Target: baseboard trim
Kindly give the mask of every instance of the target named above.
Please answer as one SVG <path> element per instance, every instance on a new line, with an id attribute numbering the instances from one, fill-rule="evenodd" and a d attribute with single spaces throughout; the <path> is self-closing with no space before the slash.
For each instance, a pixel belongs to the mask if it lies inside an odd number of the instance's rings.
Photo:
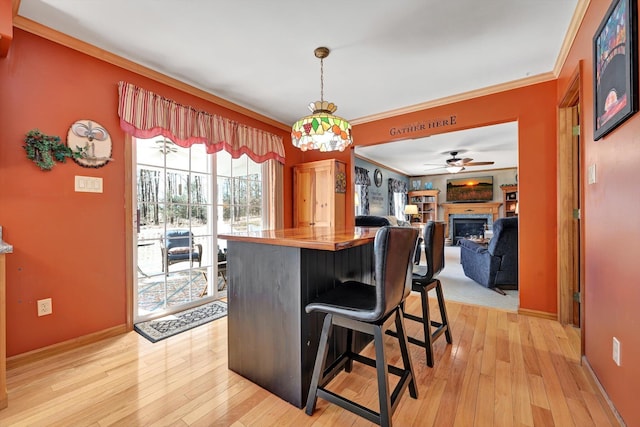
<path id="1" fill-rule="evenodd" d="M 123 334 L 129 331 L 124 323 L 117 326 L 93 333 L 62 342 L 7 358 L 6 363 L 7 369 L 15 368 L 35 361 L 44 359 L 58 354 L 109 338 Z"/>
<path id="2" fill-rule="evenodd" d="M 612 421 L 617 421 L 621 427 L 625 427 L 626 425 L 624 421 L 618 412 L 602 385 L 598 379 L 589 363 L 587 358 L 583 355 L 581 360 L 583 365 L 586 369 L 589 374 L 589 378 L 598 389 L 602 398 L 603 398 L 611 412 L 609 415 L 615 418 Z"/>
<path id="3" fill-rule="evenodd" d="M 518 314 L 547 319 L 552 320 L 557 320 L 557 314 L 555 313 L 551 313 L 535 310 L 518 308 Z"/>

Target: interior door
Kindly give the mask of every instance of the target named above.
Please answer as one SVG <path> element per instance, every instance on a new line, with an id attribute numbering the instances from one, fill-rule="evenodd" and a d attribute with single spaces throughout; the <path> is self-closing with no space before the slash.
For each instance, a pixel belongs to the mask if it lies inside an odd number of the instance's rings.
<path id="1" fill-rule="evenodd" d="M 585 338 L 584 310 L 580 307 L 586 292 L 583 285 L 584 269 L 584 255 L 582 245 L 584 233 L 582 225 L 584 214 L 582 207 L 583 181 L 582 153 L 580 135 L 580 64 L 571 78 L 566 92 L 559 105 L 558 156 L 558 183 L 557 202 L 558 216 L 557 250 L 558 272 L 557 276 L 558 290 L 558 320 L 564 324 L 571 324 L 581 328 L 582 342 L 582 354 L 584 354 Z"/>
<path id="2" fill-rule="evenodd" d="M 582 277 L 580 269 L 581 261 L 581 191 L 580 179 L 581 175 L 580 154 L 579 113 L 579 109 L 578 105 L 574 105 L 571 109 L 572 121 L 573 125 L 572 158 L 573 177 L 572 202 L 574 214 L 572 232 L 572 254 L 571 254 L 573 274 L 572 288 L 573 296 L 572 324 L 580 328 L 581 308 L 581 285 Z"/>

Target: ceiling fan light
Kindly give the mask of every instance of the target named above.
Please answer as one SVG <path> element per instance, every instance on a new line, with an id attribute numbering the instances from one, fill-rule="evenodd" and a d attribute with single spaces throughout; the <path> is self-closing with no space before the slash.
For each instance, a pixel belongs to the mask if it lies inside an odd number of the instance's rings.
<path id="1" fill-rule="evenodd" d="M 445 169 L 450 173 L 454 173 L 454 174 L 459 172 L 463 170 L 465 168 L 461 166 L 449 166 Z"/>

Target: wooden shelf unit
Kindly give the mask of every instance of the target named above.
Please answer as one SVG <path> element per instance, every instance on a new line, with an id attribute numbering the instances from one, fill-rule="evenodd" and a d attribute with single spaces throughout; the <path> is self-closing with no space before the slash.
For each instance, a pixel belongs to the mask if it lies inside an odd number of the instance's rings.
<path id="1" fill-rule="evenodd" d="M 516 211 L 518 203 L 518 184 L 508 185 L 501 186 L 503 195 L 504 217 L 510 217 L 517 216 L 518 214 Z"/>
<path id="2" fill-rule="evenodd" d="M 437 220 L 438 198 L 439 190 L 419 190 L 417 191 L 408 191 L 409 204 L 413 204 L 418 206 L 418 213 L 420 220 L 417 222 L 424 223 Z"/>

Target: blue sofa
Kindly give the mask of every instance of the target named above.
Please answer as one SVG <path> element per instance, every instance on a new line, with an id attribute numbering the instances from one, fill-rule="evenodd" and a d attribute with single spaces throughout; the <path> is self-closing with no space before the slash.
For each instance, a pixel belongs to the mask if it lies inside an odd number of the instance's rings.
<path id="1" fill-rule="evenodd" d="M 487 247 L 466 239 L 459 240 L 461 262 L 465 275 L 485 287 L 491 288 L 518 289 L 518 217 L 513 217 L 497 219 L 493 226 L 493 237 Z"/>

